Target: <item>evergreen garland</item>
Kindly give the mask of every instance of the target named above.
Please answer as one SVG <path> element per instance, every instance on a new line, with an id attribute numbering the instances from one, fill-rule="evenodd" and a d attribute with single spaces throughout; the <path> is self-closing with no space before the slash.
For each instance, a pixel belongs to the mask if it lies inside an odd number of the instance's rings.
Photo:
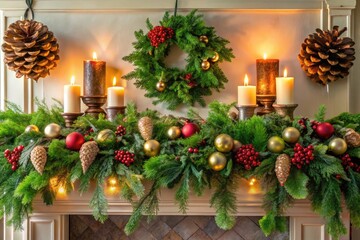
<path id="1" fill-rule="evenodd" d="M 319 138 L 314 132 L 309 120 L 301 126 L 298 119 L 291 121 L 276 114 L 271 114 L 261 117 L 256 116 L 244 121 L 233 121 L 227 114 L 233 106 L 214 102 L 209 105 L 210 111 L 207 119 L 202 119 L 192 108 L 189 112 L 189 119 L 200 126 L 200 132 L 189 137 L 170 140 L 165 132 L 172 126 L 181 126 L 184 119 L 171 116 L 161 116 L 158 112 L 150 110 L 138 112 L 134 104 L 127 105 L 127 115 L 118 115 L 114 122 L 107 121 L 102 115 L 98 119 L 88 116 L 79 117 L 72 128 L 63 128 L 60 137 L 56 139 L 46 138 L 42 132 L 47 124 L 54 122 L 64 126 L 60 105 L 49 108 L 42 102 L 38 102 L 38 110 L 31 114 L 22 114 L 16 106 L 10 105 L 9 109 L 0 113 L 0 150 L 11 149 L 21 144 L 25 146 L 17 170 L 13 171 L 6 158 L 1 154 L 0 159 L 0 213 L 10 217 L 8 223 L 20 228 L 25 217 L 32 212 L 32 202 L 38 194 L 46 204 L 51 205 L 56 199 L 56 186 L 64 186 L 68 192 L 73 190 L 74 183 L 79 192 L 89 191 L 91 181 L 96 186 L 89 204 L 96 219 L 102 222 L 106 221 L 108 204 L 105 190 L 108 179 L 113 178 L 117 180 L 120 191 L 117 195 L 133 204 L 134 210 L 124 230 L 129 235 L 136 229 L 142 216 L 147 214 L 149 221 L 156 215 L 159 207 L 159 191 L 163 188 L 174 188 L 174 199 L 178 204 L 180 213 L 186 213 L 189 200 L 189 191 L 201 196 L 206 189 L 212 188 L 210 203 L 216 210 L 216 224 L 223 229 L 231 229 L 235 222 L 236 208 L 236 189 L 241 177 L 247 178 L 254 177 L 259 179 L 264 193 L 264 207 L 266 214 L 260 221 L 260 225 L 266 236 L 275 231 L 286 231 L 285 211 L 297 199 L 309 199 L 314 210 L 326 220 L 328 232 L 336 239 L 347 232 L 341 220 L 342 205 L 341 196 L 343 195 L 354 226 L 360 226 L 360 173 L 342 164 L 341 156 L 332 155 L 328 148 L 328 144 L 331 139 L 325 140 Z M 290 125 L 301 130 L 300 144 L 314 146 L 314 160 L 300 169 L 293 165 L 284 187 L 280 186 L 275 174 L 275 161 L 279 154 L 270 152 L 267 148 L 267 141 L 272 136 L 281 136 L 282 131 Z M 214 140 L 220 133 L 225 133 L 244 144 L 252 144 L 255 150 L 259 153 L 261 164 L 251 170 L 247 170 L 235 161 L 232 152 L 224 153 L 227 159 L 226 167 L 218 172 L 212 170 L 208 164 L 208 157 L 215 152 Z M 87 135 L 85 140 L 95 139 L 100 130 L 109 129 L 115 131 L 118 125 L 123 125 L 127 133 L 111 141 L 99 142 L 100 151 L 87 171 L 83 174 L 79 152 L 66 149 L 65 138 L 69 133 L 76 131 Z M 149 158 L 144 155 L 143 148 L 144 142 L 136 126 L 139 119 L 144 116 L 149 116 L 154 122 L 153 138 L 160 142 L 161 150 L 159 155 Z M 47 146 L 47 162 L 42 176 L 36 171 L 29 160 L 29 153 L 37 145 Z M 330 120 L 334 125 L 336 131 L 333 137 L 342 137 L 342 129 L 350 126 L 357 127 L 355 120 L 360 118 L 360 114 L 343 114 Z M 113 158 L 117 149 L 134 153 L 134 163 L 128 167 Z M 349 147 L 346 153 L 359 165 L 360 148 Z M 40 127 L 40 132 L 23 132 L 28 124 L 35 124 Z M 283 152 L 290 156 L 294 155 L 293 145 L 287 143 Z M 322 121 L 326 115 L 323 106 L 317 115 L 317 119 Z M 151 187 L 146 192 L 143 180 L 151 181 Z M 188 148 L 198 148 L 198 154 L 189 153 Z"/>
<path id="2" fill-rule="evenodd" d="M 135 36 L 137 41 L 133 43 L 135 49 L 130 55 L 123 57 L 124 60 L 134 64 L 135 69 L 123 77 L 128 80 L 135 80 L 135 84 L 138 88 L 147 90 L 145 96 L 151 98 L 157 98 L 152 102 L 156 104 L 163 102 L 167 103 L 167 108 L 172 110 L 182 103 L 193 106 L 196 102 L 205 107 L 204 96 L 210 96 L 212 90 L 218 91 L 224 87 L 224 83 L 228 81 L 225 75 L 219 66 L 219 62 L 226 61 L 230 61 L 234 56 L 231 49 L 226 47 L 229 42 L 221 37 L 217 36 L 213 27 L 207 27 L 201 15 L 197 15 L 195 10 L 184 16 L 178 15 L 170 16 L 169 12 L 166 12 L 159 26 L 154 27 L 147 18 L 146 22 L 149 32 L 147 33 L 141 30 L 135 32 Z M 165 60 L 174 46 L 178 47 L 187 54 L 186 60 L 187 64 L 184 69 L 166 66 Z M 209 69 L 205 70 L 201 65 L 205 59 L 210 65 Z M 157 84 L 161 82 L 166 85 L 161 89 L 157 89 Z M 212 62 L 211 59 L 218 53 L 218 60 Z M 206 35 L 207 41 L 200 40 Z"/>

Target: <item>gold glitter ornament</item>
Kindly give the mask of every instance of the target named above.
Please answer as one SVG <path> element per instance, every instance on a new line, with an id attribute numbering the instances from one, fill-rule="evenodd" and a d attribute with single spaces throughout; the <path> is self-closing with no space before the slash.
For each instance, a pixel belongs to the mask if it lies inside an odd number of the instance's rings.
<path id="1" fill-rule="evenodd" d="M 281 186 L 285 186 L 284 185 L 290 173 L 291 164 L 290 157 L 286 154 L 281 154 L 277 157 L 275 165 L 275 172 L 278 180 Z"/>

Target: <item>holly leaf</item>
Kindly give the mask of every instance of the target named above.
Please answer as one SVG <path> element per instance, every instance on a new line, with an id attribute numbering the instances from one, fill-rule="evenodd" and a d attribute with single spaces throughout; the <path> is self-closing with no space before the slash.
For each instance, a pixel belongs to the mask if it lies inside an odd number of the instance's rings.
<path id="1" fill-rule="evenodd" d="M 292 169 L 288 178 L 284 186 L 287 192 L 295 199 L 305 199 L 308 195 L 307 184 L 309 180 L 309 177 L 300 170 L 293 168 Z"/>

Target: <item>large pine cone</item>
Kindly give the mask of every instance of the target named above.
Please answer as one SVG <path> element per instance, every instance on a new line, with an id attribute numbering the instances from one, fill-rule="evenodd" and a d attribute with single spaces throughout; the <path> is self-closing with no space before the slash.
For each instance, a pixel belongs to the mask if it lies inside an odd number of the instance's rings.
<path id="1" fill-rule="evenodd" d="M 138 128 L 142 137 L 143 137 L 145 141 L 152 139 L 153 125 L 152 119 L 149 117 L 146 116 L 139 119 L 138 124 Z"/>
<path id="2" fill-rule="evenodd" d="M 83 171 L 84 175 L 92 163 L 95 159 L 99 151 L 98 144 L 94 141 L 90 141 L 85 143 L 81 146 L 81 148 L 79 154 L 80 154 L 80 158 Z"/>
<path id="3" fill-rule="evenodd" d="M 353 129 L 349 128 L 348 130 L 347 128 L 344 138 L 348 146 L 353 147 L 360 147 L 360 134 Z"/>
<path id="4" fill-rule="evenodd" d="M 16 77 L 19 78 L 23 76 L 32 79 L 36 81 L 40 78 L 44 78 L 48 75 L 50 70 L 56 67 L 59 60 L 59 46 L 56 39 L 51 31 L 48 30 L 47 26 L 42 24 L 42 23 L 31 20 L 19 20 L 11 24 L 5 33 L 4 38 L 4 42 L 2 45 L 2 50 L 5 56 L 4 61 L 8 66 L 9 69 L 16 72 Z"/>
<path id="5" fill-rule="evenodd" d="M 30 157 L 32 163 L 35 169 L 42 175 L 47 159 L 47 154 L 46 149 L 42 146 L 35 146 L 31 152 Z"/>
<path id="6" fill-rule="evenodd" d="M 349 70 L 353 65 L 355 51 L 352 47 L 355 43 L 351 38 L 347 37 L 342 38 L 339 36 L 347 30 L 346 27 L 339 31 L 339 26 L 334 26 L 332 31 L 323 31 L 319 29 L 316 29 L 316 33 L 311 34 L 306 38 L 302 44 L 298 58 L 302 68 L 310 79 L 321 84 L 325 85 L 329 82 L 332 82 L 345 77 L 349 74 Z"/>

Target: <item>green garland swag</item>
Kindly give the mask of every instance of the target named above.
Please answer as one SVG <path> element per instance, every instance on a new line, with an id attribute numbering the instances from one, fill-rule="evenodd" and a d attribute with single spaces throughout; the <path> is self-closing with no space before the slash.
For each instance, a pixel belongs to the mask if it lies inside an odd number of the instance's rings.
<path id="1" fill-rule="evenodd" d="M 172 126 L 181 126 L 181 119 L 170 116 L 162 116 L 157 112 L 149 110 L 138 112 L 133 104 L 128 104 L 126 116 L 120 115 L 112 123 L 101 116 L 97 119 L 87 116 L 79 117 L 72 128 L 63 128 L 60 137 L 56 139 L 46 138 L 42 132 L 23 132 L 27 125 L 34 124 L 42 130 L 50 123 L 54 122 L 64 126 L 64 121 L 61 115 L 62 108 L 56 106 L 50 109 L 40 101 L 38 110 L 31 114 L 23 114 L 14 105 L 0 114 L 0 150 L 11 149 L 19 145 L 25 146 L 20 158 L 18 170 L 13 171 L 4 155 L 0 155 L 0 214 L 9 216 L 9 223 L 20 229 L 24 219 L 32 210 L 32 201 L 39 194 L 45 203 L 51 205 L 56 198 L 56 193 L 50 182 L 54 178 L 69 192 L 73 190 L 74 182 L 78 182 L 78 191 L 87 192 L 90 182 L 95 182 L 96 188 L 90 203 L 95 218 L 103 223 L 107 217 L 107 200 L 104 190 L 104 186 L 110 177 L 118 179 L 120 190 L 119 197 L 128 200 L 134 207 L 133 213 L 124 231 L 129 235 L 135 230 L 143 214 L 153 218 L 158 209 L 158 194 L 161 188 L 174 188 L 175 196 L 181 212 L 186 212 L 190 190 L 200 195 L 208 188 L 212 188 L 211 204 L 216 210 L 216 224 L 223 229 L 230 229 L 235 224 L 237 179 L 255 177 L 259 179 L 264 192 L 264 207 L 267 214 L 259 221 L 263 232 L 268 235 L 277 230 L 283 231 L 287 228 L 283 215 L 295 199 L 310 199 L 314 210 L 326 219 L 328 232 L 336 239 L 346 232 L 340 216 L 342 211 L 341 195 L 344 196 L 346 209 L 350 212 L 352 224 L 360 228 L 360 169 L 360 147 L 349 147 L 346 152 L 357 167 L 351 167 L 342 164 L 341 156 L 334 156 L 328 150 L 328 144 L 334 137 L 342 137 L 344 128 L 353 128 L 359 132 L 360 114 L 352 114 L 344 113 L 330 120 L 335 128 L 334 136 L 326 141 L 321 139 L 314 133 L 310 120 L 301 120 L 307 124 L 300 125 L 298 119 L 291 121 L 276 114 L 272 114 L 261 117 L 255 116 L 245 121 L 233 121 L 227 114 L 232 106 L 215 102 L 211 103 L 209 115 L 206 120 L 200 118 L 193 109 L 189 111 L 189 118 L 201 127 L 200 132 L 188 138 L 168 139 L 167 130 Z M 314 145 L 314 160 L 300 169 L 293 165 L 284 187 L 279 184 L 274 171 L 276 158 L 280 154 L 271 152 L 266 148 L 270 136 L 280 136 L 284 128 L 291 126 L 296 128 L 302 133 L 298 143 L 304 146 Z M 234 160 L 233 153 L 226 153 L 227 165 L 222 171 L 216 172 L 209 167 L 208 158 L 215 151 L 214 138 L 223 132 L 244 144 L 251 144 L 259 154 L 261 164 L 249 170 Z M 86 135 L 86 140 L 96 139 L 97 134 L 104 129 L 116 130 L 120 124 L 127 133 L 105 142 L 98 142 L 100 151 L 87 171 L 83 173 L 78 151 L 72 151 L 66 148 L 65 137 L 74 130 Z M 160 155 L 149 158 L 145 156 L 143 149 L 144 142 L 136 125 L 142 116 L 149 116 L 154 122 L 153 138 L 161 143 Z M 37 172 L 29 160 L 29 153 L 37 145 L 47 146 L 47 161 L 42 176 Z M 135 162 L 128 167 L 115 159 L 115 150 L 129 151 L 134 154 Z M 286 143 L 284 153 L 294 157 L 294 144 Z M 152 181 L 152 187 L 146 193 L 142 182 L 142 178 Z M 323 122 L 325 110 L 321 108 L 315 120 Z M 188 148 L 198 148 L 198 154 L 189 153 Z"/>
<path id="2" fill-rule="evenodd" d="M 135 70 L 122 77 L 128 80 L 135 80 L 135 85 L 140 88 L 146 90 L 145 96 L 151 98 L 158 98 L 152 103 L 156 104 L 163 102 L 167 103 L 167 107 L 172 110 L 182 103 L 189 105 L 194 105 L 197 101 L 200 105 L 205 106 L 205 102 L 203 97 L 211 95 L 212 89 L 219 91 L 228 80 L 219 66 L 219 62 L 224 60 L 229 61 L 233 58 L 232 49 L 225 47 L 230 42 L 218 36 L 217 36 L 213 27 L 206 27 L 201 15 L 196 15 L 196 9 L 185 16 L 171 16 L 166 12 L 159 26 L 154 27 L 147 18 L 146 24 L 149 31 L 146 35 L 143 30 L 136 31 L 135 34 L 137 41 L 133 43 L 135 50 L 129 55 L 124 57 L 123 59 L 135 65 Z M 187 54 L 185 70 L 174 67 L 166 67 L 165 60 L 173 46 L 177 46 Z"/>

